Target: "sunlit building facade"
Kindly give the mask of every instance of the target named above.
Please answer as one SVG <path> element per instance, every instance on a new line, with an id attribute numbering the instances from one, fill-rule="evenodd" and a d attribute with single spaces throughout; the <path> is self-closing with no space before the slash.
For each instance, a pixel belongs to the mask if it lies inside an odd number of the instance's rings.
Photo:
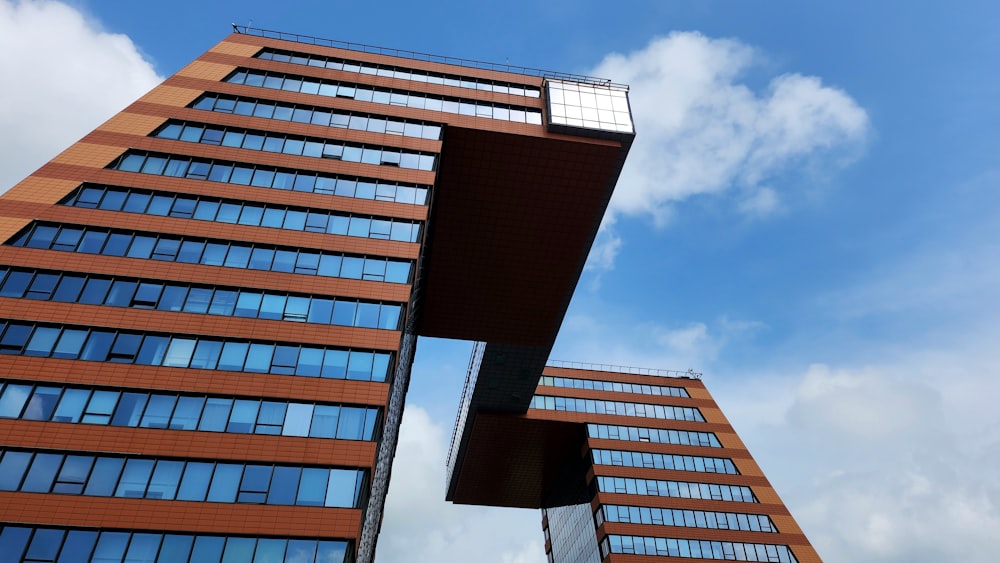
<path id="1" fill-rule="evenodd" d="M 609 563 L 649 560 L 649 556 L 701 560 L 774 561 L 785 563 L 819 560 L 816 553 L 695 373 L 563 364 L 547 367 L 525 417 L 530 420 L 569 423 L 577 427 L 578 438 L 572 442 L 587 471 L 577 483 L 586 485 L 585 502 L 542 510 L 547 555 L 550 562 Z"/>
<path id="2" fill-rule="evenodd" d="M 474 499 L 483 430 L 504 429 L 509 417 L 545 420 L 547 402 L 535 389 L 634 135 L 625 87 L 588 77 L 432 56 L 239 27 L 231 35 L 2 195 L 0 207 L 0 562 L 372 562 L 418 335 L 477 341 L 448 468 L 450 500 L 548 509 L 549 536 L 560 520 L 558 507 L 605 501 L 599 494 L 582 500 L 576 483 L 558 486 L 558 475 L 574 478 L 590 458 L 536 459 L 545 479 L 521 484 L 530 500 Z M 620 515 L 587 510 L 596 545 L 611 559 L 624 544 Z"/>

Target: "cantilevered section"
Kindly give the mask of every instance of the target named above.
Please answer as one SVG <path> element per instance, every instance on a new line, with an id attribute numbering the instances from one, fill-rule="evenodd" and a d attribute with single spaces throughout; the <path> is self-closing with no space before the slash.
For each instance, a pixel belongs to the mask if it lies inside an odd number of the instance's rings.
<path id="1" fill-rule="evenodd" d="M 421 335 L 480 340 L 472 360 L 449 457 L 447 499 L 465 503 L 458 491 L 462 472 L 476 472 L 464 464 L 469 448 L 480 449 L 497 443 L 505 427 L 493 423 L 490 413 L 524 414 L 546 361 L 634 136 L 625 89 L 614 85 L 550 80 L 544 82 L 546 127 L 542 135 L 527 137 L 479 129 L 447 128 L 432 212 L 422 289 Z M 517 434 L 539 438 L 519 443 L 521 459 L 534 458 L 520 467 L 524 470 L 539 469 L 542 479 L 514 478 L 512 487 L 524 487 L 515 506 L 536 507 L 572 502 L 578 491 L 558 491 L 567 471 L 579 473 L 579 467 L 556 467 L 561 456 L 552 448 L 573 448 L 579 430 L 557 424 L 526 424 Z M 476 460 L 504 459 L 503 451 L 493 450 Z M 501 500 L 477 499 L 476 504 L 504 504 Z"/>

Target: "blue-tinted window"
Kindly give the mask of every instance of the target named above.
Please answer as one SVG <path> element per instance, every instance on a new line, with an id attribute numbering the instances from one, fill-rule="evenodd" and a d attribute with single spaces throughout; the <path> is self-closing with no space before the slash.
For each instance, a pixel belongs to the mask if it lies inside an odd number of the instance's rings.
<path id="1" fill-rule="evenodd" d="M 138 498 L 143 498 L 148 485 L 154 462 L 147 459 L 129 459 L 125 464 L 118 486 L 115 492 L 115 496 L 121 497 Z"/>
<path id="2" fill-rule="evenodd" d="M 0 562 L 5 563 L 20 563 L 22 555 L 27 546 L 32 530 L 31 528 L 12 526 L 5 526 L 0 533 Z"/>
<path id="3" fill-rule="evenodd" d="M 66 389 L 63 394 L 54 414 L 53 421 L 60 422 L 68 422 L 73 423 L 80 422 L 84 409 L 90 397 L 90 391 L 81 389 Z"/>
<path id="4" fill-rule="evenodd" d="M 338 437 L 337 430 L 341 408 L 332 406 L 318 405 L 313 410 L 312 421 L 309 433 L 309 437 L 332 438 Z"/>
<path id="5" fill-rule="evenodd" d="M 182 480 L 176 498 L 177 500 L 192 501 L 204 501 L 206 497 L 212 477 L 214 466 L 212 463 L 197 462 L 188 462 L 185 467 Z"/>
<path id="6" fill-rule="evenodd" d="M 302 470 L 301 479 L 296 499 L 296 504 L 307 506 L 323 506 L 327 491 L 327 487 L 330 471 L 321 469 L 307 468 Z"/>
<path id="7" fill-rule="evenodd" d="M 221 537 L 203 536 L 198 536 L 195 541 L 191 556 L 191 562 L 197 561 L 216 562 L 221 561 L 225 538 Z"/>
<path id="8" fill-rule="evenodd" d="M 156 464 L 155 469 L 150 479 L 146 498 L 163 499 L 173 499 L 176 494 L 184 465 L 184 462 L 160 460 Z"/>
<path id="9" fill-rule="evenodd" d="M 231 537 L 226 542 L 225 549 L 221 563 L 244 563 L 252 560 L 253 555 L 256 543 L 255 539 L 251 538 Z"/>
<path id="10" fill-rule="evenodd" d="M 234 464 L 227 464 L 221 463 L 216 465 L 215 471 L 208 494 L 207 500 L 211 502 L 221 502 L 230 503 L 235 502 L 238 491 L 238 487 L 242 476 L 243 466 Z"/>
<path id="11" fill-rule="evenodd" d="M 94 456 L 89 456 L 67 455 L 59 472 L 52 492 L 68 494 L 81 494 L 94 463 Z"/>
<path id="12" fill-rule="evenodd" d="M 85 530 L 70 530 L 67 534 L 57 563 L 85 563 L 89 561 L 98 538 L 98 533 L 93 531 Z"/>
<path id="13" fill-rule="evenodd" d="M 25 344 L 34 330 L 57 328 L 60 332 L 51 356 L 61 358 L 78 358 L 84 360 L 132 363 L 170 367 L 189 367 L 245 372 L 328 377 L 373 381 L 384 381 L 390 360 L 390 354 L 353 350 L 329 350 L 317 347 L 255 342 L 223 342 L 218 340 L 107 332 L 102 330 L 87 331 L 65 327 L 36 327 L 29 324 L 7 323 L 0 339 L 0 352 L 11 354 L 27 354 Z M 131 406 L 126 400 L 114 423 L 132 425 L 143 406 Z M 85 342 L 81 351 L 80 342 Z"/>
<path id="14" fill-rule="evenodd" d="M 31 385 L 25 385 L 9 384 L 4 387 L 3 392 L 0 396 L 0 418 L 17 418 L 21 413 L 32 390 Z"/>
<path id="15" fill-rule="evenodd" d="M 35 455 L 22 484 L 20 490 L 26 492 L 34 492 L 47 493 L 52 487 L 53 482 L 62 462 L 63 456 L 58 454 L 50 454 L 40 453 Z"/>
<path id="16" fill-rule="evenodd" d="M 348 508 L 356 506 L 357 498 L 360 489 L 359 476 L 358 472 L 353 470 L 341 470 L 335 469 L 329 471 L 329 480 L 325 502 L 325 506 L 330 507 L 339 507 Z"/>
<path id="17" fill-rule="evenodd" d="M 119 458 L 99 458 L 95 463 L 93 471 L 83 494 L 93 496 L 113 496 L 121 470 L 124 464 L 124 460 Z"/>
<path id="18" fill-rule="evenodd" d="M 26 452 L 6 451 L 0 459 L 0 490 L 7 491 L 14 491 L 18 489 L 31 461 L 31 454 Z"/>
<path id="19" fill-rule="evenodd" d="M 165 534 L 158 558 L 156 563 L 188 563 L 194 540 L 192 536 Z"/>
<path id="20" fill-rule="evenodd" d="M 50 419 L 58 401 L 61 393 L 60 388 L 48 387 L 37 387 L 21 417 L 28 420 L 33 420 L 46 421 Z"/>

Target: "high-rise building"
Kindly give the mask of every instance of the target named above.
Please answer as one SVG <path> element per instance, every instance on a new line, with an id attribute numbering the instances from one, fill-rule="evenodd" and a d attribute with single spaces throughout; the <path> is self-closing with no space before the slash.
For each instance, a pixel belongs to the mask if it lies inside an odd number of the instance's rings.
<path id="1" fill-rule="evenodd" d="M 0 562 L 222 561 L 367 562 L 373 559 L 418 334 L 477 341 L 450 458 L 449 499 L 548 509 L 549 535 L 567 506 L 607 502 L 586 474 L 580 419 L 535 428 L 534 476 L 514 472 L 486 484 L 480 464 L 492 447 L 482 439 L 547 417 L 528 410 L 563 316 L 633 138 L 626 87 L 587 77 L 432 56 L 239 27 L 234 33 L 4 194 L 0 210 Z M 606 512 L 593 540 L 614 553 L 621 530 Z M 509 497 L 484 492 L 518 490 Z"/>
<path id="2" fill-rule="evenodd" d="M 506 506 L 542 506 L 547 558 L 554 563 L 621 563 L 648 561 L 650 556 L 711 560 L 817 562 L 819 558 L 719 408 L 696 373 L 552 362 L 544 371 L 526 414 L 481 413 L 463 459 L 462 475 L 450 480 L 449 496 L 462 502 Z"/>

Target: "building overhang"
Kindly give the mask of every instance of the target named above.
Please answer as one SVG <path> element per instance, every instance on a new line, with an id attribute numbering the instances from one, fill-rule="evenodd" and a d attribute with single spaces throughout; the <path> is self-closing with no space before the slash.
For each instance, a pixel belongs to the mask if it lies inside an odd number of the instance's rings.
<path id="1" fill-rule="evenodd" d="M 630 141 L 587 138 L 557 134 L 530 136 L 461 127 L 447 127 L 432 207 L 426 254 L 421 273 L 421 311 L 418 331 L 420 335 L 531 346 L 550 346 L 563 318 L 609 200 Z"/>
<path id="2" fill-rule="evenodd" d="M 564 449 L 582 445 L 580 426 L 517 418 L 526 412 L 575 289 L 634 136 L 549 123 L 546 135 L 533 137 L 455 127 L 447 128 L 433 204 L 426 254 L 421 266 L 419 335 L 478 340 L 481 344 L 470 370 L 449 457 L 447 500 L 460 503 L 540 508 L 580 502 L 586 466 L 565 462 L 580 459 Z"/>

